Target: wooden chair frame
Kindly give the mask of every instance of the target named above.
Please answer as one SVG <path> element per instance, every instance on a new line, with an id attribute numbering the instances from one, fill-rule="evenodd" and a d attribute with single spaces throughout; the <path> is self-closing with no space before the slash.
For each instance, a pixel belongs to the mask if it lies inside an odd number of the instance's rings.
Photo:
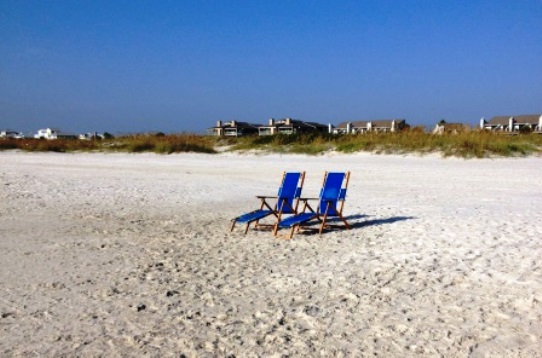
<path id="1" fill-rule="evenodd" d="M 296 185 L 296 194 L 292 197 L 280 197 L 280 190 L 282 190 L 288 172 L 284 171 L 278 196 L 263 196 L 259 195 L 255 197 L 260 200 L 260 208 L 233 219 L 232 220 L 230 231 L 233 231 L 236 224 L 240 218 L 253 216 L 255 218 L 247 220 L 244 232 L 246 235 L 251 223 L 254 222 L 254 228 L 257 229 L 261 227 L 274 227 L 276 224 L 261 224 L 260 220 L 270 215 L 274 215 L 277 222 L 285 212 L 289 214 L 297 214 L 297 209 L 298 209 L 301 191 L 305 180 L 305 171 L 299 172 L 300 176 Z M 269 200 L 277 200 L 273 205 L 269 204 Z M 290 199 L 292 199 L 292 205 L 289 203 Z M 296 195 L 298 191 L 300 195 Z"/>
<path id="2" fill-rule="evenodd" d="M 338 197 L 327 200 L 321 197 L 317 198 L 299 198 L 303 203 L 303 208 L 297 216 L 291 218 L 292 224 L 288 239 L 292 238 L 295 232 L 301 231 L 302 225 L 312 220 L 318 220 L 320 224 L 318 232 L 320 236 L 325 228 L 333 227 L 342 228 L 342 225 L 333 225 L 328 223 L 327 221 L 329 217 L 338 217 L 343 223 L 345 229 L 351 229 L 350 225 L 344 217 L 342 213 L 343 211 L 346 193 L 350 178 L 350 173 L 349 171 L 345 173 L 345 177 L 343 180 L 345 186 L 341 185 L 341 190 L 344 190 L 344 197 L 340 198 L 340 192 Z M 279 219 L 275 225 L 273 232 L 275 236 L 277 236 L 281 221 L 279 216 Z M 318 205 L 315 211 L 309 203 L 309 201 L 318 200 Z M 324 188 L 329 172 L 325 172 L 324 178 L 322 184 L 322 191 Z M 321 208 L 322 201 L 325 202 L 325 210 Z M 337 203 L 338 207 L 333 206 L 335 201 Z M 333 209 L 334 213 L 330 214 L 331 209 Z"/>

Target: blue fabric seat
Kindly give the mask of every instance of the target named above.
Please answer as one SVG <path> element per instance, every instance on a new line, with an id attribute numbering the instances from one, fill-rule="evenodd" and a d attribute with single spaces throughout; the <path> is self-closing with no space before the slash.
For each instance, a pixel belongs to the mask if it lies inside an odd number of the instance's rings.
<path id="1" fill-rule="evenodd" d="M 342 221 L 346 229 L 350 229 L 350 226 L 342 214 L 348 185 L 350 177 L 350 172 L 325 172 L 323 184 L 318 198 L 301 198 L 300 200 L 304 202 L 303 208 L 301 212 L 285 219 L 279 220 L 275 226 L 274 232 L 275 236 L 280 228 L 291 228 L 289 239 L 293 237 L 295 229 L 299 229 L 303 224 L 307 224 L 312 220 L 316 220 L 320 222 L 319 235 L 325 227 L 333 227 L 337 226 L 328 224 L 328 218 L 337 218 Z M 318 205 L 315 211 L 309 204 L 310 200 L 318 200 Z"/>
<path id="2" fill-rule="evenodd" d="M 314 213 L 310 212 L 308 213 L 303 213 L 286 218 L 286 219 L 282 220 L 277 224 L 279 228 L 289 228 L 295 225 L 306 222 L 316 217 Z"/>
<path id="3" fill-rule="evenodd" d="M 256 210 L 242 215 L 238 217 L 236 221 L 239 223 L 245 223 L 250 222 L 261 219 L 267 216 L 272 214 L 274 212 L 271 210 L 266 210 L 260 209 L 262 210 Z"/>
<path id="4" fill-rule="evenodd" d="M 305 172 L 284 172 L 281 185 L 276 196 L 256 196 L 260 201 L 260 208 L 244 214 L 232 219 L 231 232 L 237 223 L 242 223 L 246 224 L 245 231 L 245 235 L 247 232 L 251 223 L 255 222 L 255 227 L 267 226 L 259 223 L 260 220 L 268 216 L 273 215 L 279 220 L 285 214 L 296 214 L 304 180 Z"/>

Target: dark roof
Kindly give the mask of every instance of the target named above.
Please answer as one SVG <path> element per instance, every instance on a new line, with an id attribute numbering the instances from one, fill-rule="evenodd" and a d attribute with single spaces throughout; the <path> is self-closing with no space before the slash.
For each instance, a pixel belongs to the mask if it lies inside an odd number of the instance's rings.
<path id="1" fill-rule="evenodd" d="M 533 115 L 523 115 L 513 116 L 516 122 L 516 123 L 527 124 L 538 124 L 541 116 L 540 114 L 535 114 Z"/>
<path id="2" fill-rule="evenodd" d="M 258 125 L 245 122 L 235 121 L 226 121 L 228 122 L 223 122 L 221 126 L 215 126 L 210 128 L 257 128 L 260 126 Z M 235 126 L 232 125 L 233 122 L 235 122 Z"/>
<path id="3" fill-rule="evenodd" d="M 298 120 L 290 119 L 290 124 L 286 124 L 286 119 L 282 119 L 275 121 L 274 125 L 260 125 L 259 127 L 265 128 L 274 127 L 284 127 L 305 128 L 327 128 L 327 125 L 322 124 L 314 122 L 307 122 L 300 120 Z"/>
<path id="4" fill-rule="evenodd" d="M 394 122 L 395 120 L 395 126 L 406 121 L 403 119 L 391 119 L 389 120 L 376 120 L 372 121 L 373 128 L 374 127 L 387 127 L 391 128 L 393 120 Z"/>
<path id="5" fill-rule="evenodd" d="M 507 125 L 509 124 L 509 120 L 511 116 L 495 116 L 488 121 L 487 124 L 494 125 Z"/>
<path id="6" fill-rule="evenodd" d="M 352 127 L 366 127 L 369 121 L 350 121 L 346 122 L 342 122 L 336 127 L 342 129 L 346 129 L 349 122 L 350 123 L 352 124 Z"/>
<path id="7" fill-rule="evenodd" d="M 372 121 L 352 121 L 354 122 L 350 122 L 352 123 L 352 127 L 367 127 L 368 123 Z"/>
<path id="8" fill-rule="evenodd" d="M 7 129 L 5 130 L 0 130 L 0 132 L 5 132 L 7 134 L 18 134 L 19 132 L 12 130 Z"/>
<path id="9" fill-rule="evenodd" d="M 538 124 L 541 116 L 540 114 L 535 114 L 533 115 L 527 115 L 505 116 L 496 116 L 491 118 L 487 123 L 491 125 L 508 125 L 509 123 L 509 119 L 513 116 L 515 123 L 526 124 Z"/>
<path id="10" fill-rule="evenodd" d="M 302 127 L 304 126 L 304 122 L 297 120 L 290 119 L 290 123 L 288 124 L 285 118 L 280 120 L 277 120 L 274 124 L 275 127 L 284 127 L 288 126 L 297 127 Z"/>
<path id="11" fill-rule="evenodd" d="M 302 122 L 305 126 L 317 128 L 328 128 L 328 126 L 327 125 L 315 122 Z"/>
<path id="12" fill-rule="evenodd" d="M 451 129 L 449 130 L 458 129 L 468 128 L 471 127 L 467 124 L 461 123 L 437 123 L 438 126 L 441 126 L 445 128 L 446 129 Z"/>

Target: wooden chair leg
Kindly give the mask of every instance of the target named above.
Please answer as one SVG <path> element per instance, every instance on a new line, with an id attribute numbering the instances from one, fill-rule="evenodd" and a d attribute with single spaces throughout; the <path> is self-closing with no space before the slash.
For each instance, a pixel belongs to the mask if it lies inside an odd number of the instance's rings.
<path id="1" fill-rule="evenodd" d="M 326 210 L 325 210 L 321 225 L 320 227 L 319 234 L 320 236 L 322 233 L 327 219 L 328 213 L 328 211 L 330 206 L 330 202 L 329 201 L 326 205 Z"/>
<path id="2" fill-rule="evenodd" d="M 298 229 L 299 227 L 299 225 L 293 225 L 295 226 L 292 226 L 292 230 L 291 228 L 289 239 L 292 239 L 294 234 L 294 229 L 295 231 L 296 227 L 297 226 Z"/>
<path id="3" fill-rule="evenodd" d="M 342 215 L 341 214 L 340 219 L 344 222 L 345 226 L 348 230 L 352 228 L 351 227 L 350 224 L 346 221 Z"/>
<path id="4" fill-rule="evenodd" d="M 236 223 L 236 222 L 235 218 L 234 220 L 232 220 L 231 230 L 229 231 L 233 231 L 234 228 Z"/>
<path id="5" fill-rule="evenodd" d="M 325 224 L 326 220 L 326 216 L 325 215 L 320 226 L 319 231 L 319 235 L 321 235 L 323 231 Z"/>
<path id="6" fill-rule="evenodd" d="M 246 235 L 248 231 L 250 224 L 250 223 L 249 221 L 246 225 L 244 233 Z"/>

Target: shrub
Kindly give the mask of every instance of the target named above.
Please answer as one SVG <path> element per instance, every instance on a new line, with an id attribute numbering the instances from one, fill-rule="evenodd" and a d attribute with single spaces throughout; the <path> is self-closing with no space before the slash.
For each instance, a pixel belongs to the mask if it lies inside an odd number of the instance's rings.
<path id="1" fill-rule="evenodd" d="M 117 150 L 131 152 L 147 152 L 149 151 L 157 153 L 166 154 L 186 152 L 214 153 L 214 143 L 212 139 L 208 137 L 189 134 L 179 134 L 177 135 L 153 135 L 155 136 L 140 135 L 118 138 L 115 141 L 114 148 Z"/>
<path id="2" fill-rule="evenodd" d="M 455 134 L 433 135 L 414 129 L 397 133 L 372 133 L 345 135 L 332 135 L 325 133 L 313 133 L 286 135 L 282 134 L 270 136 L 256 136 L 221 138 L 191 134 L 182 134 L 166 135 L 162 133 L 155 135 L 135 135 L 116 138 L 109 137 L 102 141 L 71 140 L 61 139 L 54 140 L 34 139 L 0 139 L 0 150 L 19 149 L 27 151 L 47 151 L 62 152 L 99 150 L 103 151 L 144 152 L 151 152 L 167 154 L 185 152 L 215 153 L 215 145 L 232 145 L 231 150 L 263 150 L 282 153 L 299 153 L 315 155 L 334 149 L 340 152 L 349 153 L 361 151 L 367 151 L 379 153 L 420 153 L 439 152 L 446 156 L 455 156 L 467 158 L 480 158 L 493 155 L 506 156 L 522 156 L 542 152 L 542 135 L 533 133 L 529 134 L 510 135 L 485 131 L 474 131 Z"/>

